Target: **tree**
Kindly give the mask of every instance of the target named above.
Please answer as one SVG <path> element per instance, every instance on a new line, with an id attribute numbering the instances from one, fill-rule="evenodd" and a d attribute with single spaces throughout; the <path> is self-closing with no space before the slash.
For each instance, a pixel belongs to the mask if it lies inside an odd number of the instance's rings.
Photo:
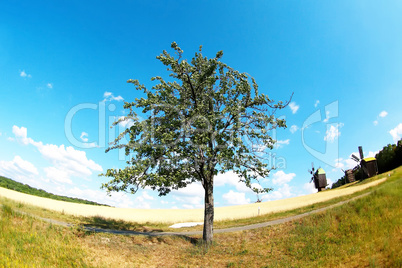
<path id="1" fill-rule="evenodd" d="M 123 131 L 105 152 L 114 149 L 125 149 L 126 155 L 131 157 L 124 169 L 108 169 L 103 176 L 112 177 L 110 181 L 101 186 L 108 191 L 125 191 L 134 193 L 140 188 L 148 187 L 158 191 L 160 196 L 168 194 L 171 190 L 182 188 L 193 182 L 200 182 L 204 188 L 205 198 L 203 240 L 210 243 L 213 238 L 214 204 L 213 191 L 214 176 L 232 169 L 248 187 L 256 189 L 254 181 L 258 183 L 260 178 L 266 178 L 271 168 L 264 161 L 268 149 L 272 149 L 275 142 L 269 132 L 279 127 L 286 127 L 285 120 L 275 117 L 275 112 L 285 107 L 290 101 L 274 103 L 267 95 L 259 93 L 257 83 L 245 73 L 241 73 L 220 62 L 223 52 L 219 51 L 214 58 L 209 59 L 202 56 L 202 46 L 190 63 L 182 59 L 182 50 L 174 41 L 170 47 L 175 51 L 176 58 L 165 51 L 157 57 L 167 68 L 172 81 L 168 82 L 158 75 L 150 80 L 159 82 L 149 90 L 137 80 L 128 80 L 136 89 L 145 93 L 147 98 L 137 99 L 133 102 L 124 104 L 124 108 L 130 110 L 128 115 L 116 121 L 114 125 L 126 120 L 132 120 L 132 126 Z M 134 109 L 142 109 L 144 120 L 139 119 Z M 121 144 L 121 139 L 126 136 L 129 141 L 125 144 Z M 263 188 L 263 192 L 269 192 L 270 188 Z M 262 187 L 258 187 L 260 194 Z"/>
<path id="2" fill-rule="evenodd" d="M 388 144 L 388 145 L 383 147 L 383 148 L 380 152 L 376 154 L 375 158 L 377 159 L 379 173 L 383 173 L 391 170 L 398 167 L 402 164 L 402 139 L 395 144 Z"/>
<path id="3" fill-rule="evenodd" d="M 382 150 L 378 153 L 377 153 L 375 157 L 377 160 L 378 167 L 379 173 L 383 173 L 387 171 L 391 170 L 394 168 L 393 163 L 394 162 L 396 145 L 392 144 L 388 144 L 387 146 L 384 146 Z"/>

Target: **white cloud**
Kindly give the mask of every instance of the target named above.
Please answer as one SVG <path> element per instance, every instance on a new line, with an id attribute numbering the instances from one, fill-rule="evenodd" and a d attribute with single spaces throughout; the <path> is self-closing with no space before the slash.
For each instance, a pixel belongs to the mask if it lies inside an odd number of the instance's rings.
<path id="1" fill-rule="evenodd" d="M 354 152 L 350 154 L 348 158 L 345 159 L 341 158 L 334 160 L 339 162 L 335 164 L 335 166 L 341 168 L 345 170 L 354 168 L 358 163 L 354 160 L 351 158 L 352 154 L 353 154 L 358 157 L 359 157 L 359 153 L 358 152 Z"/>
<path id="2" fill-rule="evenodd" d="M 117 207 L 126 208 L 136 207 L 136 206 L 132 200 L 126 194 L 122 192 L 115 192 L 110 194 L 112 195 L 110 196 L 106 196 L 105 198 L 107 203 L 112 205 L 113 206 Z M 137 206 L 137 208 L 140 208 L 140 206 Z M 103 191 L 98 191 L 101 192 Z"/>
<path id="3" fill-rule="evenodd" d="M 272 174 L 272 183 L 275 185 L 283 185 L 291 181 L 296 175 L 295 173 L 290 173 L 286 174 L 284 171 L 280 170 Z"/>
<path id="4" fill-rule="evenodd" d="M 332 179 L 327 177 L 326 180 L 327 178 L 327 185 L 328 183 L 327 188 L 331 188 L 333 183 Z"/>
<path id="5" fill-rule="evenodd" d="M 88 142 L 88 138 L 86 137 L 88 137 L 88 133 L 84 132 L 82 132 L 80 136 L 80 139 L 84 142 Z"/>
<path id="6" fill-rule="evenodd" d="M 303 188 L 305 192 L 305 194 L 312 194 L 317 192 L 317 189 L 315 187 L 313 182 L 309 183 L 305 183 L 303 186 Z"/>
<path id="7" fill-rule="evenodd" d="M 297 125 L 292 125 L 290 128 L 290 132 L 293 134 L 294 133 L 299 129 Z"/>
<path id="8" fill-rule="evenodd" d="M 88 159 L 84 151 L 76 150 L 70 146 L 66 147 L 63 145 L 43 144 L 41 141 L 37 142 L 32 139 L 27 137 L 27 129 L 24 127 L 13 126 L 13 132 L 18 142 L 20 142 L 26 145 L 30 144 L 36 147 L 45 159 L 52 163 L 52 167 L 45 168 L 45 171 L 49 178 L 58 182 L 66 182 L 68 184 L 71 176 L 82 178 L 86 178 L 92 175 L 92 171 L 103 171 L 102 167 L 92 160 Z M 58 172 L 61 176 L 56 176 Z"/>
<path id="9" fill-rule="evenodd" d="M 0 161 L 0 171 L 4 174 L 10 174 L 12 175 L 14 171 L 23 175 L 26 174 L 26 175 L 30 175 L 32 174 L 37 175 L 39 174 L 37 168 L 30 162 L 22 159 L 21 157 L 17 155 L 12 161 Z"/>
<path id="10" fill-rule="evenodd" d="M 134 208 L 132 207 L 141 208 L 150 208 L 148 207 L 140 207 L 144 204 L 136 204 L 123 192 L 112 192 L 110 196 L 106 194 L 106 192 L 100 190 L 84 189 L 76 187 L 66 190 L 62 185 L 57 191 L 61 194 L 65 195 L 68 194 L 68 196 L 79 198 L 92 201 L 103 204 L 107 204 L 115 207 L 128 208 Z"/>
<path id="11" fill-rule="evenodd" d="M 398 126 L 397 126 L 393 129 L 388 132 L 391 134 L 391 135 L 393 139 L 394 143 L 396 143 L 401 139 L 402 131 L 402 123 L 399 123 Z"/>
<path id="12" fill-rule="evenodd" d="M 110 92 L 104 92 L 104 98 L 106 99 L 111 97 L 112 95 L 112 93 Z"/>
<path id="13" fill-rule="evenodd" d="M 379 117 L 382 117 L 383 118 L 387 116 L 388 115 L 388 111 L 387 113 L 384 109 L 384 111 L 380 112 Z"/>
<path id="14" fill-rule="evenodd" d="M 154 200 L 154 197 L 150 196 L 145 190 L 142 194 L 142 197 L 146 200 Z"/>
<path id="15" fill-rule="evenodd" d="M 339 124 L 335 124 L 331 125 L 329 129 L 327 129 L 326 134 L 324 138 L 325 141 L 332 142 L 336 140 L 341 134 L 342 133 L 338 130 L 344 125 L 341 123 Z"/>
<path id="16" fill-rule="evenodd" d="M 195 196 L 204 197 L 204 189 L 200 182 L 195 182 L 187 185 L 186 187 L 178 189 L 179 190 L 172 190 L 171 193 L 172 195 L 183 196 Z"/>
<path id="17" fill-rule="evenodd" d="M 12 128 L 12 131 L 16 138 L 18 142 L 23 143 L 21 144 L 27 145 L 31 143 L 33 143 L 33 141 L 31 138 L 27 138 L 27 128 L 23 127 L 20 128 L 14 125 Z"/>
<path id="18" fill-rule="evenodd" d="M 255 193 L 248 187 L 247 187 L 245 183 L 241 182 L 240 182 L 236 184 L 235 187 L 237 191 L 244 193 Z"/>
<path id="19" fill-rule="evenodd" d="M 43 188 L 42 182 L 45 180 L 38 176 L 39 172 L 35 165 L 28 161 L 24 160 L 19 156 L 17 155 L 10 161 L 0 161 L 0 175 L 2 175 L 9 178 L 29 185 L 35 187 Z"/>
<path id="20" fill-rule="evenodd" d="M 53 84 L 51 83 L 47 83 L 46 87 L 47 86 L 50 90 L 51 89 L 53 88 Z"/>
<path id="21" fill-rule="evenodd" d="M 219 174 L 214 178 L 214 182 L 215 186 L 222 186 L 227 185 L 236 186 L 239 182 L 240 177 L 234 172 L 232 171 L 228 171 L 228 172 Z"/>
<path id="22" fill-rule="evenodd" d="M 232 190 L 231 190 L 227 193 L 223 194 L 222 198 L 226 201 L 227 204 L 232 205 L 237 205 L 246 204 L 250 203 L 250 199 L 245 197 L 245 193 L 235 192 Z"/>
<path id="23" fill-rule="evenodd" d="M 103 102 L 110 101 L 120 101 L 124 100 L 123 97 L 120 96 L 120 95 L 116 97 L 112 94 L 114 93 L 108 92 L 104 92 L 104 96 L 102 97 L 104 97 Z"/>
<path id="24" fill-rule="evenodd" d="M 18 165 L 17 166 L 21 168 L 21 169 L 33 174 L 37 175 L 39 174 L 38 171 L 34 165 L 30 162 L 24 160 L 19 156 L 15 156 L 14 158 L 14 162 Z"/>
<path id="25" fill-rule="evenodd" d="M 321 101 L 317 100 L 316 101 L 314 105 L 314 107 L 317 107 L 320 102 Z"/>
<path id="26" fill-rule="evenodd" d="M 103 171 L 102 167 L 98 164 L 91 160 L 86 157 L 86 153 L 83 151 L 75 150 L 72 146 L 66 147 L 64 145 L 56 146 L 58 145 L 49 144 L 43 145 L 42 142 L 35 142 L 34 146 L 36 146 L 43 157 L 49 161 L 57 168 L 65 171 L 72 176 L 79 177 L 88 177 L 92 175 L 92 171 Z"/>
<path id="27" fill-rule="evenodd" d="M 32 76 L 31 75 L 26 73 L 24 69 L 23 71 L 20 72 L 20 76 L 24 78 L 31 78 Z"/>
<path id="28" fill-rule="evenodd" d="M 340 159 L 336 159 L 335 162 L 335 168 L 342 169 L 345 167 L 344 160 L 343 158 L 338 158 Z"/>
<path id="29" fill-rule="evenodd" d="M 379 121 L 379 118 L 383 118 L 387 116 L 388 115 L 388 111 L 387 113 L 384 109 L 384 111 L 381 111 L 377 117 L 378 118 L 374 121 L 373 122 L 373 123 L 375 126 L 378 125 Z"/>
<path id="30" fill-rule="evenodd" d="M 129 127 L 133 126 L 134 122 L 133 119 L 127 119 L 119 122 L 119 126 L 123 127 L 124 128 L 131 128 Z M 124 117 L 125 116 L 121 116 L 120 118 L 119 116 L 119 120 L 123 119 Z"/>
<path id="31" fill-rule="evenodd" d="M 263 188 L 260 184 L 256 183 L 251 183 L 251 187 L 254 188 L 256 188 L 262 190 Z"/>
<path id="32" fill-rule="evenodd" d="M 148 209 L 152 208 L 151 207 L 151 204 L 148 202 L 147 201 L 146 195 L 145 197 L 144 194 L 140 196 L 137 196 L 135 199 L 134 205 L 135 203 L 135 208 Z"/>
<path id="33" fill-rule="evenodd" d="M 350 158 L 346 159 L 344 161 L 344 168 L 345 170 L 354 168 L 357 164 L 357 162 Z"/>
<path id="34" fill-rule="evenodd" d="M 294 114 L 298 111 L 299 107 L 299 105 L 295 105 L 297 104 L 295 102 L 291 102 L 290 104 L 289 102 L 289 106 L 293 114 Z"/>
<path id="35" fill-rule="evenodd" d="M 342 169 L 342 170 L 346 170 L 354 168 L 357 164 L 357 162 L 352 159 L 351 158 L 352 153 L 349 157 L 349 158 L 344 159 L 342 158 L 335 159 L 335 164 L 334 162 L 335 169 L 331 170 L 333 171 L 337 171 L 338 168 L 338 171 Z M 378 152 L 374 152 L 370 151 L 368 155 L 364 156 L 367 157 L 375 157 L 375 154 Z M 359 155 L 358 153 L 354 152 L 353 154 L 357 156 Z M 327 180 L 328 182 L 328 177 Z"/>
<path id="36" fill-rule="evenodd" d="M 189 206 L 187 205 L 191 205 L 194 207 L 199 208 L 203 207 L 204 191 L 204 190 L 201 184 L 197 182 L 198 183 L 193 183 L 189 184 L 184 188 L 179 188 L 181 189 L 171 191 L 171 196 L 176 200 L 181 203 L 182 207 Z"/>
<path id="37" fill-rule="evenodd" d="M 261 199 L 265 201 L 269 201 L 287 198 L 294 196 L 294 195 L 291 191 L 291 187 L 287 184 L 283 184 L 280 188 L 263 196 Z"/>
<path id="38" fill-rule="evenodd" d="M 226 185 L 235 187 L 237 191 L 244 193 L 253 193 L 253 192 L 250 188 L 246 186 L 244 182 L 238 181 L 241 179 L 240 178 L 236 173 L 232 171 L 228 171 L 228 172 L 222 174 L 218 174 L 214 179 L 214 186 L 218 186 L 217 187 Z"/>
<path id="39" fill-rule="evenodd" d="M 67 171 L 62 169 L 59 169 L 55 167 L 45 167 L 44 170 L 46 174 L 47 178 L 55 182 L 63 183 L 72 184 L 72 180 L 68 177 L 70 177 Z"/>
<path id="40" fill-rule="evenodd" d="M 287 140 L 277 140 L 275 144 L 275 148 L 280 148 L 284 146 L 282 145 L 289 145 L 290 139 L 285 139 Z"/>

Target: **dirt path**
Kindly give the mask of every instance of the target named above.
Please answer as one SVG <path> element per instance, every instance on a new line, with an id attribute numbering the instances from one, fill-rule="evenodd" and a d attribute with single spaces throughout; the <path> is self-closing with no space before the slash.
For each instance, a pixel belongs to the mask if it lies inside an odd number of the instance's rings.
<path id="1" fill-rule="evenodd" d="M 365 193 L 350 199 L 343 201 L 337 203 L 329 206 L 313 210 L 309 212 L 304 213 L 279 219 L 256 224 L 222 229 L 215 229 L 213 233 L 225 233 L 241 231 L 261 228 L 271 226 L 288 222 L 303 218 L 307 216 L 325 211 L 332 208 L 340 206 L 347 203 L 366 196 L 370 194 L 371 192 Z M 102 233 L 108 233 L 122 235 L 133 235 L 156 236 L 181 236 L 202 235 L 202 231 L 176 232 L 143 232 L 120 230 L 104 229 L 100 228 L 90 227 L 81 227 L 85 230 L 93 232 Z M 57 225 L 68 227 L 73 227 L 77 225 L 72 224 L 51 219 L 32 216 L 44 221 Z"/>

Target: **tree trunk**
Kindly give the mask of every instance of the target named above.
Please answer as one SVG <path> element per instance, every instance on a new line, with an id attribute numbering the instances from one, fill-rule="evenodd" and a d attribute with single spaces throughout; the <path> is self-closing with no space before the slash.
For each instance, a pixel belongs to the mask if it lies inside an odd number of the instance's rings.
<path id="1" fill-rule="evenodd" d="M 208 244 L 212 242 L 213 236 L 213 229 L 214 213 L 214 209 L 213 188 L 213 176 L 208 182 L 204 183 L 205 196 L 204 201 L 205 205 L 204 214 L 203 238 L 204 242 L 208 243 Z"/>

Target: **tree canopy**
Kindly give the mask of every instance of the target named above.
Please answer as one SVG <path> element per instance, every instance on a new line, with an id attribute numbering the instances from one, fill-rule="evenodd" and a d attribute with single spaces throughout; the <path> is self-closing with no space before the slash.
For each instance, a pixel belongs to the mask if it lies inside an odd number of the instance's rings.
<path id="1" fill-rule="evenodd" d="M 193 182 L 200 182 L 205 189 L 204 241 L 211 241 L 213 227 L 213 189 L 214 175 L 232 170 L 239 175 L 240 180 L 257 193 L 268 192 L 270 188 L 255 187 L 252 183 L 268 176 L 271 168 L 265 160 L 267 151 L 273 148 L 275 141 L 272 137 L 272 130 L 281 127 L 286 127 L 285 120 L 274 116 L 277 110 L 285 107 L 289 103 L 275 102 L 266 95 L 260 93 L 256 81 L 247 74 L 238 72 L 220 61 L 224 53 L 220 50 L 213 59 L 202 56 L 202 46 L 190 62 L 182 58 L 183 52 L 174 41 L 171 46 L 175 53 L 174 57 L 165 51 L 157 57 L 167 68 L 170 78 L 168 82 L 159 75 L 150 79 L 157 83 L 150 90 L 137 80 L 128 80 L 136 89 L 144 93 L 145 97 L 124 104 L 124 108 L 129 110 L 128 115 L 116 121 L 114 125 L 126 120 L 132 120 L 132 125 L 121 133 L 106 151 L 113 149 L 124 149 L 129 159 L 124 169 L 108 169 L 104 175 L 113 179 L 101 186 L 108 191 L 126 191 L 134 193 L 140 188 L 149 187 L 159 192 L 159 195 L 167 195 L 171 190 L 182 188 Z M 140 120 L 135 110 L 141 109 L 146 119 Z M 128 143 L 121 143 L 122 138 L 127 137 Z"/>

